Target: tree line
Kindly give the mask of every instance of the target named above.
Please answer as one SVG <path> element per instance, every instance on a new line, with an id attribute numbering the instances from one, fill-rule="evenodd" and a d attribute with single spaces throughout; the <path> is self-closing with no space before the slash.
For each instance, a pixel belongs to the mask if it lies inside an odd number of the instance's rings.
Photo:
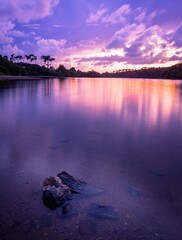
<path id="1" fill-rule="evenodd" d="M 16 55 L 15 57 L 15 54 L 11 54 L 10 59 L 10 61 L 14 63 L 19 62 L 23 62 L 25 60 L 30 63 L 34 62 L 36 65 L 36 62 L 38 58 L 36 55 L 32 54 L 21 56 L 23 55 Z M 48 55 L 42 55 L 40 58 L 42 63 L 43 60 L 44 65 L 48 67 L 50 67 L 52 62 L 55 61 L 55 58 L 52 57 Z M 7 59 L 9 57 L 5 56 L 3 56 Z"/>
<path id="2" fill-rule="evenodd" d="M 82 72 L 84 71 L 77 70 L 73 67 L 68 70 L 64 65 L 60 64 L 57 68 L 52 67 L 52 63 L 56 59 L 48 55 L 44 55 L 40 57 L 41 65 L 37 64 L 38 59 L 36 55 L 32 54 L 21 56 L 23 55 L 16 55 L 12 54 L 9 59 L 8 56 L 2 56 L 0 53 L 0 75 L 11 75 L 34 76 L 47 76 L 70 77 L 89 77 L 93 78 L 97 77 L 101 77 L 128 78 L 149 78 L 172 79 L 182 79 L 182 63 L 180 63 L 170 67 L 154 68 L 143 68 L 138 70 L 134 69 L 124 69 L 116 71 L 111 73 L 107 72 L 101 74 L 101 73 L 94 71 Z"/>

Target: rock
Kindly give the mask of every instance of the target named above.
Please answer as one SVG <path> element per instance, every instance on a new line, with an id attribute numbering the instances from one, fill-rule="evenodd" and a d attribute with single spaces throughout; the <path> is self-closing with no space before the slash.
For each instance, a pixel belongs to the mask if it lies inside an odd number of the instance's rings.
<path id="1" fill-rule="evenodd" d="M 96 204 L 91 204 L 90 208 L 88 209 L 88 213 L 89 215 L 98 219 L 103 219 L 116 220 L 118 218 L 118 214 L 116 212 L 113 208 L 109 206 L 105 206 Z"/>
<path id="2" fill-rule="evenodd" d="M 77 209 L 73 208 L 71 204 L 70 203 L 66 203 L 62 205 L 60 209 L 59 207 L 56 211 L 56 214 L 57 218 L 64 219 L 62 218 L 67 218 L 77 215 Z"/>
<path id="3" fill-rule="evenodd" d="M 56 176 L 54 177 L 50 177 L 45 179 L 43 183 L 43 201 L 46 207 L 53 209 L 54 209 L 60 206 L 66 202 L 67 200 L 71 200 L 72 198 L 72 194 L 69 188 L 69 187 L 62 183 L 62 181 Z"/>
<path id="4" fill-rule="evenodd" d="M 50 176 L 52 177 L 46 178 L 43 182 L 43 187 L 52 186 L 59 187 L 62 183 L 61 179 L 59 177 L 55 176 Z"/>
<path id="5" fill-rule="evenodd" d="M 62 183 L 66 185 L 70 188 L 71 192 L 76 193 L 82 193 L 86 184 L 88 183 L 85 182 L 80 180 L 76 180 L 73 176 L 70 175 L 66 172 L 64 171 L 56 175 L 62 180 Z"/>

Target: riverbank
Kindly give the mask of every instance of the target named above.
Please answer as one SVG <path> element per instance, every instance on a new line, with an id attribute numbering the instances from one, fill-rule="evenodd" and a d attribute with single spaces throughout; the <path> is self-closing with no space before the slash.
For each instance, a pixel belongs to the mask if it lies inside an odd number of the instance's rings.
<path id="1" fill-rule="evenodd" d="M 51 78 L 55 78 L 55 76 L 16 76 L 12 75 L 14 76 L 10 75 L 0 75 L 0 81 L 9 80 L 34 80 Z"/>

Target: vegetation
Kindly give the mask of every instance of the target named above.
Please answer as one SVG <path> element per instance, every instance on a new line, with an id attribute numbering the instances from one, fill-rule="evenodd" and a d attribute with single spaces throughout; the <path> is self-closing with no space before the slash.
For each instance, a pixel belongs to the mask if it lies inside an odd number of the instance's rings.
<path id="1" fill-rule="evenodd" d="M 41 66 L 36 63 L 37 59 L 37 56 L 33 54 L 23 56 L 19 55 L 15 56 L 13 53 L 10 57 L 0 55 L 0 75 L 8 75 L 31 76 L 48 76 L 71 77 L 103 77 L 126 78 L 150 78 L 173 79 L 182 79 L 182 63 L 170 67 L 160 68 L 143 68 L 139 70 L 131 70 L 125 69 L 116 71 L 112 73 L 106 72 L 101 74 L 92 70 L 93 71 L 84 72 L 77 70 L 73 67 L 67 70 L 61 63 L 57 69 L 51 66 L 52 63 L 55 59 L 50 56 L 45 55 L 41 56 Z"/>

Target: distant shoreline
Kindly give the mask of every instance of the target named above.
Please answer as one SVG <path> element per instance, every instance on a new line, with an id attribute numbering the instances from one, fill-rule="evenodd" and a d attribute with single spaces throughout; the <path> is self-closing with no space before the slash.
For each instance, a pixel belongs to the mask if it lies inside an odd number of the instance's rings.
<path id="1" fill-rule="evenodd" d="M 70 78 L 70 77 L 53 76 L 23 76 L 7 75 L 0 75 L 0 82 L 3 81 L 11 81 L 15 80 L 13 81 L 20 80 L 38 80 L 49 79 L 60 78 L 58 79 Z M 109 78 L 112 79 L 110 78 L 127 79 L 152 79 L 169 80 L 182 80 L 182 79 L 178 78 L 180 79 L 165 78 L 155 77 L 157 78 L 153 77 L 126 77 L 120 76 L 122 77 L 118 76 L 119 77 L 112 76 L 112 77 L 107 76 L 103 77 L 105 76 L 93 77 L 86 77 L 88 76 L 82 77 L 75 77 L 77 76 L 71 78 Z"/>
<path id="2" fill-rule="evenodd" d="M 0 81 L 11 80 L 37 80 L 47 78 L 45 79 L 50 78 L 55 78 L 55 76 L 23 76 L 7 75 L 0 75 Z"/>

